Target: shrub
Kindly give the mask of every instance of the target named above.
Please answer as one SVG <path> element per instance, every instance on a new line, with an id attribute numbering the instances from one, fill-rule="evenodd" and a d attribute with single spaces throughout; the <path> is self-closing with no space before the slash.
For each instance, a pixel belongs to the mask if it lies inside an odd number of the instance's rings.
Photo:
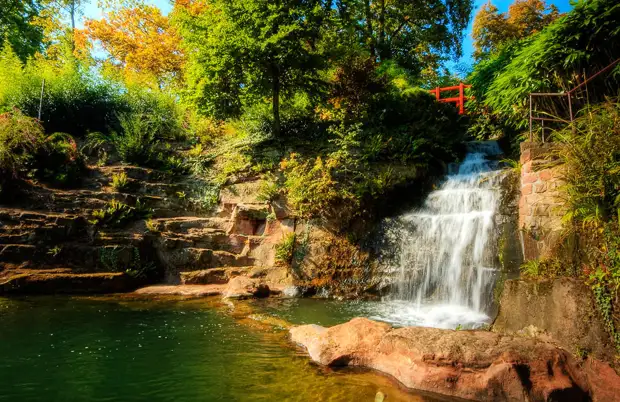
<path id="1" fill-rule="evenodd" d="M 36 177 L 42 180 L 61 186 L 74 186 L 80 183 L 86 171 L 86 166 L 84 158 L 72 136 L 64 133 L 54 133 L 46 138 L 44 144 L 35 157 L 35 161 L 33 165 L 36 170 Z"/>
<path id="2" fill-rule="evenodd" d="M 157 221 L 156 221 L 152 219 L 147 219 L 145 222 L 146 227 L 149 232 L 154 233 L 160 233 L 161 231 L 160 227 Z"/>
<path id="3" fill-rule="evenodd" d="M 277 177 L 272 173 L 265 173 L 260 182 L 259 188 L 258 190 L 257 199 L 261 201 L 266 201 L 268 202 L 274 200 L 278 195 L 280 191 L 280 184 Z"/>
<path id="4" fill-rule="evenodd" d="M 37 120 L 28 117 L 24 115 L 18 110 L 14 110 L 9 112 L 0 114 L 0 178 L 0 182 L 9 178 L 16 178 L 22 175 L 35 154 L 44 146 L 44 133 L 43 128 Z"/>
<path id="5" fill-rule="evenodd" d="M 42 85 L 45 81 L 41 109 L 41 122 L 47 132 L 65 132 L 79 137 L 90 131 L 104 131 L 114 122 L 114 115 L 118 102 L 118 88 L 112 83 L 97 77 L 88 69 L 69 57 L 55 65 L 54 62 L 39 58 L 30 59 L 26 64 L 11 62 L 10 50 L 5 49 L 1 57 L 0 70 L 0 108 L 5 110 L 15 107 L 30 116 L 38 116 L 41 99 Z"/>
<path id="6" fill-rule="evenodd" d="M 100 132 L 89 134 L 87 141 L 87 147 L 91 149 L 100 149 L 107 144 L 111 145 L 123 162 L 132 163 L 144 166 L 152 166 L 156 167 L 163 164 L 162 155 L 157 151 L 161 141 L 158 137 L 160 130 L 158 122 L 149 116 L 136 114 L 121 114 L 119 117 L 120 124 L 122 131 L 118 132 L 114 131 L 109 134 L 105 134 Z"/>
<path id="7" fill-rule="evenodd" d="M 294 255 L 296 241 L 296 237 L 295 233 L 289 233 L 284 237 L 280 243 L 276 245 L 276 252 L 275 257 L 276 261 L 284 264 L 291 265 Z"/>
<path id="8" fill-rule="evenodd" d="M 125 226 L 129 223 L 138 220 L 148 218 L 152 215 L 152 211 L 149 207 L 148 209 L 139 199 L 134 206 L 130 206 L 117 200 L 113 200 L 108 203 L 108 206 L 102 209 L 94 211 L 92 215 L 93 219 L 91 223 L 101 226 L 114 227 L 121 227 Z"/>
<path id="9" fill-rule="evenodd" d="M 620 103 L 609 102 L 586 111 L 583 116 L 576 120 L 573 126 L 555 134 L 555 139 L 563 143 L 558 154 L 565 165 L 564 176 L 566 184 L 563 189 L 566 195 L 569 210 L 564 219 L 568 222 L 576 222 L 582 225 L 594 227 L 600 226 L 604 222 L 618 219 L 620 206 Z"/>
<path id="10" fill-rule="evenodd" d="M 127 174 L 124 172 L 119 172 L 121 173 L 116 174 L 118 173 L 113 174 L 112 179 L 111 185 L 113 189 L 119 192 L 121 192 L 127 189 L 129 185 L 129 180 Z"/>
<path id="11" fill-rule="evenodd" d="M 333 175 L 338 163 L 335 159 L 329 159 L 325 161 L 320 156 L 314 160 L 302 161 L 297 154 L 291 154 L 289 158 L 282 161 L 281 166 L 285 174 L 285 185 L 288 191 L 288 201 L 298 214 L 303 217 L 330 216 L 334 210 L 334 206 L 341 201 L 347 200 L 355 204 L 353 197 L 349 194 L 340 190 Z M 348 204 L 342 201 L 341 206 Z"/>
<path id="12" fill-rule="evenodd" d="M 119 120 L 120 127 L 124 132 L 128 129 L 146 129 L 145 125 L 148 126 L 148 130 L 153 132 L 154 136 L 160 140 L 174 140 L 185 139 L 187 134 L 183 126 L 183 121 L 184 111 L 178 106 L 178 102 L 176 98 L 170 94 L 133 85 L 127 87 L 126 91 L 122 94 L 119 100 L 119 104 L 116 109 Z M 134 116 L 133 121 L 129 121 L 128 115 Z"/>
<path id="13" fill-rule="evenodd" d="M 596 303 L 609 333 L 620 352 L 620 321 L 616 315 L 620 308 L 618 301 L 620 286 L 620 104 L 608 102 L 588 110 L 569 127 L 555 134 L 555 139 L 561 142 L 558 154 L 564 164 L 563 171 L 565 184 L 562 189 L 568 210 L 564 218 L 564 222 L 568 237 L 576 237 L 579 250 L 579 274 L 584 277 L 594 294 Z"/>

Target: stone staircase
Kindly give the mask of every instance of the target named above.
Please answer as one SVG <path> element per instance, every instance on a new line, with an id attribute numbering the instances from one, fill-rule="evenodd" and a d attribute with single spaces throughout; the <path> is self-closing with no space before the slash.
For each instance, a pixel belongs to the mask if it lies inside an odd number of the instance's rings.
<path id="1" fill-rule="evenodd" d="M 292 282 L 285 271 L 274 269 L 275 246 L 287 232 L 294 230 L 294 222 L 285 210 L 256 199 L 258 181 L 249 181 L 232 185 L 222 191 L 219 204 L 214 212 L 201 211 L 185 199 L 185 194 L 191 191 L 193 183 L 168 176 L 163 172 L 137 167 L 119 166 L 90 167 L 90 174 L 80 189 L 72 190 L 55 189 L 31 182 L 12 203 L 0 206 L 0 292 L 19 292 L 96 291 L 98 283 L 101 291 L 131 290 L 143 283 L 187 284 L 196 285 L 223 284 L 240 275 L 249 275 L 260 280 L 267 278 L 275 285 Z M 114 199 L 133 207 L 138 202 L 152 211 L 151 218 L 132 221 L 121 228 L 105 228 L 92 222 L 94 211 L 106 207 Z M 128 184 L 121 193 L 111 187 L 112 176 L 123 172 L 128 176 Z M 149 267 L 149 274 L 133 277 L 127 272 L 138 272 Z M 124 283 L 112 286 L 104 285 L 105 280 Z M 72 286 L 58 286 L 59 280 Z"/>

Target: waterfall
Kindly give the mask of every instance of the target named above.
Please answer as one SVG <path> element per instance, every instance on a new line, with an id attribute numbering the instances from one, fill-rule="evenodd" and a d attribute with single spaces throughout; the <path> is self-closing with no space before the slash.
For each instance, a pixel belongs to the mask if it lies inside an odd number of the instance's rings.
<path id="1" fill-rule="evenodd" d="M 393 290 L 381 310 L 376 312 L 377 318 L 402 324 L 453 328 L 457 326 L 474 327 L 489 321 L 488 312 L 492 304 L 492 296 L 498 262 L 497 253 L 497 240 L 495 219 L 500 201 L 499 183 L 501 176 L 496 159 L 502 152 L 495 141 L 468 143 L 468 152 L 461 164 L 449 174 L 439 188 L 429 194 L 421 208 L 413 210 L 398 217 L 389 234 L 395 252 L 388 261 L 387 275 Z"/>

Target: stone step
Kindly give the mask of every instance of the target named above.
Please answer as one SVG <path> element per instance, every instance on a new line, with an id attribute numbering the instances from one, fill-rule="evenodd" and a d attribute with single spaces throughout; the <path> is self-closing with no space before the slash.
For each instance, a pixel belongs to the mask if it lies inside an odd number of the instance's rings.
<path id="1" fill-rule="evenodd" d="M 145 182 L 166 182 L 175 179 L 165 172 L 153 169 L 135 166 L 117 165 L 112 166 L 92 166 L 90 167 L 95 174 L 106 178 L 111 178 L 113 175 L 118 174 L 125 173 L 128 178 Z"/>
<path id="2" fill-rule="evenodd" d="M 9 270 L 5 271 L 0 279 L 0 294 L 56 294 L 60 293 L 71 294 L 115 293 L 128 291 L 136 288 L 139 282 L 122 272 L 77 273 L 67 268 L 57 269 L 35 269 L 31 270 L 25 269 Z"/>
<path id="3" fill-rule="evenodd" d="M 262 243 L 264 239 L 259 236 L 250 236 L 231 234 L 230 235 L 223 231 L 216 229 L 209 229 L 193 230 L 191 228 L 189 233 L 178 233 L 168 232 L 162 233 L 162 242 L 165 249 L 169 250 L 187 248 L 203 248 L 226 251 L 238 255 L 245 255 Z"/>
<path id="4" fill-rule="evenodd" d="M 207 217 L 185 216 L 180 217 L 160 218 L 153 219 L 154 222 L 162 232 L 189 233 L 191 229 L 217 229 L 225 231 L 228 230 L 231 224 L 229 219 L 220 217 Z"/>
<path id="5" fill-rule="evenodd" d="M 227 289 L 227 284 L 212 284 L 210 285 L 160 285 L 150 286 L 136 290 L 133 294 L 141 296 L 173 296 L 196 297 L 204 297 L 222 295 Z"/>
<path id="6" fill-rule="evenodd" d="M 234 254 L 226 251 L 203 248 L 184 248 L 180 249 L 173 249 L 161 254 L 166 263 L 180 272 L 194 270 L 198 270 L 222 267 L 241 267 L 254 265 L 254 258 Z"/>
<path id="7" fill-rule="evenodd" d="M 122 272 L 129 268 L 135 268 L 137 247 L 132 244 L 121 243 L 117 244 L 93 245 L 74 242 L 75 243 L 60 243 L 53 246 L 38 246 L 26 244 L 10 244 L 0 245 L 0 267 L 10 264 L 16 264 L 31 267 L 36 267 L 44 265 L 61 265 L 77 269 L 81 272 Z"/>
<path id="8" fill-rule="evenodd" d="M 15 208 L 0 208 L 0 227 L 9 225 L 26 226 L 30 225 L 39 226 L 43 224 L 68 225 L 78 223 L 82 225 L 87 224 L 79 214 L 71 214 L 54 212 L 50 211 L 30 210 Z"/>
<path id="9" fill-rule="evenodd" d="M 227 284 L 231 278 L 242 275 L 248 275 L 255 267 L 250 266 L 248 267 L 228 267 L 214 268 L 206 270 L 190 271 L 180 273 L 180 280 L 182 285 L 198 285 L 221 284 Z"/>

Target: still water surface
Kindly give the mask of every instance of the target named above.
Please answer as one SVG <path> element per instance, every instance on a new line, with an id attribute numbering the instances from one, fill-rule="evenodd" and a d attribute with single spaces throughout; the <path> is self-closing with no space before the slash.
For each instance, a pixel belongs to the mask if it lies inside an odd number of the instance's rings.
<path id="1" fill-rule="evenodd" d="M 373 401 L 378 390 L 388 395 L 387 401 L 408 401 L 431 402 L 448 400 L 443 398 L 406 392 L 389 378 L 371 371 L 333 370 L 312 364 L 306 356 L 288 344 L 284 330 L 256 328 L 242 320 L 233 318 L 227 308 L 206 300 L 149 302 L 119 299 L 56 298 L 40 298 L 0 299 L 0 401 L 189 401 Z M 250 307 L 265 315 L 277 315 L 294 323 L 313 323 L 331 325 L 346 321 L 358 312 L 359 304 L 296 299 L 254 303 Z"/>

